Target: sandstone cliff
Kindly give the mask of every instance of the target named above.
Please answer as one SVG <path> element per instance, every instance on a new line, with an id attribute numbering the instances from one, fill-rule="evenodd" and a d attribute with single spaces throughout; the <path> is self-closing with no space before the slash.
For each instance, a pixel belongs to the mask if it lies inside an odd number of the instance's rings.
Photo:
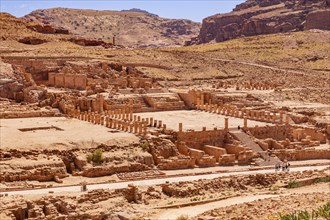
<path id="1" fill-rule="evenodd" d="M 198 34 L 200 27 L 200 23 L 193 22 L 189 20 L 171 19 L 162 18 L 142 10 L 135 9 L 124 11 L 110 11 L 84 10 L 60 8 L 53 8 L 55 9 L 37 10 L 23 17 L 29 21 L 35 21 L 45 25 L 49 25 L 63 28 L 68 30 L 72 33 L 85 38 L 92 38 L 112 42 L 113 37 L 115 36 L 117 44 L 135 47 L 151 47 L 166 46 L 183 45 L 185 41 Z"/>
<path id="2" fill-rule="evenodd" d="M 301 31 L 309 29 L 319 29 L 330 30 L 330 0 L 299 0 L 295 1 L 289 0 L 247 0 L 246 2 L 236 6 L 236 7 L 232 12 L 224 14 L 219 14 L 205 18 L 203 21 L 202 27 L 198 36 L 186 42 L 186 45 L 214 42 L 220 42 L 240 37 L 296 31 Z"/>

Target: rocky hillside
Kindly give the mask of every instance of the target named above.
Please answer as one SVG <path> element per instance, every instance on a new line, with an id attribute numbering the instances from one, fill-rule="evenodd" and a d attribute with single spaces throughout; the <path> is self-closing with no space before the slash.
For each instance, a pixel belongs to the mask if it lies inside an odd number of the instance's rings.
<path id="1" fill-rule="evenodd" d="M 166 46 L 183 45 L 186 40 L 190 39 L 194 36 L 198 35 L 201 25 L 198 23 L 187 20 L 165 19 L 145 11 L 136 9 L 124 11 L 108 11 L 86 10 L 59 8 L 53 8 L 55 9 L 37 10 L 23 17 L 28 20 L 63 28 L 68 30 L 72 33 L 85 38 L 92 38 L 111 42 L 115 35 L 116 44 L 131 47 L 155 47 Z"/>
<path id="2" fill-rule="evenodd" d="M 205 18 L 203 21 L 202 27 L 198 36 L 185 43 L 188 45 L 215 42 L 220 42 L 244 36 L 252 36 L 266 34 L 270 34 L 286 32 L 307 30 L 312 29 L 319 29 L 330 30 L 330 0 L 247 0 L 246 2 L 236 6 L 236 7 L 232 12 L 224 14 L 219 14 Z"/>

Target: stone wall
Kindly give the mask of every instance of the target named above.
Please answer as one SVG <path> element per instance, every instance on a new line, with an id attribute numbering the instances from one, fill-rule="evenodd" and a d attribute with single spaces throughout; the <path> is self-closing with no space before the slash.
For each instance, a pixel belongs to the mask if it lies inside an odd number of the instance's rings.
<path id="1" fill-rule="evenodd" d="M 52 73 L 48 73 L 48 83 L 46 83 L 50 86 L 66 88 L 75 89 L 86 89 L 87 83 L 87 76 L 84 74 L 72 74 Z"/>
<path id="2" fill-rule="evenodd" d="M 306 148 L 308 149 L 303 149 L 299 150 L 295 149 L 286 149 L 274 151 L 273 152 L 276 156 L 282 160 L 286 160 L 285 159 L 294 161 L 297 160 L 304 160 L 323 159 L 329 159 L 330 157 L 330 149 L 322 149 Z"/>
<path id="3" fill-rule="evenodd" d="M 205 130 L 201 131 L 190 131 L 184 132 L 182 131 L 177 133 L 177 140 L 185 142 L 188 147 L 191 148 L 202 150 L 205 145 L 219 146 L 223 146 L 224 144 L 224 140 L 227 133 L 227 131 L 225 130 Z"/>
<path id="4" fill-rule="evenodd" d="M 173 93 L 169 94 L 159 95 L 147 95 L 143 96 L 143 97 L 147 104 L 153 108 L 155 110 L 161 111 L 176 110 L 181 110 L 185 109 L 185 105 L 184 103 L 177 94 Z"/>
<path id="5" fill-rule="evenodd" d="M 291 137 L 291 128 L 290 126 L 282 125 L 277 125 L 275 126 L 270 126 L 260 127 L 248 128 L 248 131 L 255 137 L 259 139 L 274 138 L 272 139 L 279 140 L 283 140 Z"/>
<path id="6" fill-rule="evenodd" d="M 304 139 L 309 139 L 313 141 L 320 141 L 320 143 L 326 143 L 326 135 L 314 128 L 300 127 L 296 128 L 295 127 L 292 131 L 292 135 L 294 139 L 300 141 Z"/>

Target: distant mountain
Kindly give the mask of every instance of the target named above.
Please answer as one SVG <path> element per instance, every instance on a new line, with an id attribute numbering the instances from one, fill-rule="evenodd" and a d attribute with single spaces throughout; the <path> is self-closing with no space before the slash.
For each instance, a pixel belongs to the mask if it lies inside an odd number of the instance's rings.
<path id="1" fill-rule="evenodd" d="M 270 34 L 295 31 L 301 31 L 311 29 L 319 29 L 330 30 L 330 0 L 247 0 L 247 1 L 236 6 L 236 7 L 232 12 L 224 14 L 219 14 L 208 17 L 203 20 L 202 27 L 198 36 L 187 42 L 186 45 L 214 42 L 220 42 L 240 37 L 249 36 L 253 36 L 265 34 Z"/>
<path id="2" fill-rule="evenodd" d="M 27 20 L 62 28 L 67 30 L 71 33 L 86 38 L 92 38 L 112 42 L 114 35 L 116 39 L 116 44 L 132 47 L 153 47 L 168 46 L 183 45 L 185 41 L 190 39 L 194 36 L 198 35 L 201 24 L 189 20 L 177 19 L 170 19 L 162 18 L 140 9 L 132 9 L 125 11 L 111 11 L 107 10 L 103 11 L 60 8 L 52 8 L 54 9 L 36 10 L 23 17 Z"/>
<path id="3" fill-rule="evenodd" d="M 151 13 L 145 10 L 143 10 L 136 8 L 131 8 L 133 9 L 125 10 L 120 10 L 123 12 L 137 12 L 147 14 L 145 15 L 160 17 L 158 15 Z"/>

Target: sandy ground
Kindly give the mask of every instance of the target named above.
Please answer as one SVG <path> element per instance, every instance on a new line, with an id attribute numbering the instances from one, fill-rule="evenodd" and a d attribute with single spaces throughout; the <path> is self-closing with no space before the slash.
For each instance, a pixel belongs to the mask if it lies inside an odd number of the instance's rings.
<path id="1" fill-rule="evenodd" d="M 103 143 L 110 145 L 124 146 L 134 142 L 138 142 L 138 137 L 133 134 L 112 130 L 100 125 L 95 125 L 88 122 L 62 117 L 40 117 L 37 118 L 1 119 L 1 125 L 0 129 L 1 139 L 0 141 L 2 149 L 8 148 L 15 149 L 30 149 L 41 148 L 45 149 L 48 148 L 65 149 L 77 147 L 91 147 L 92 144 Z M 39 128 L 52 127 L 52 125 L 61 130 L 58 130 L 54 128 L 48 129 L 43 129 L 28 131 L 21 131 L 18 129 L 31 128 Z"/>
<path id="2" fill-rule="evenodd" d="M 147 118 L 153 117 L 154 120 L 162 120 L 162 124 L 166 124 L 167 128 L 172 129 L 175 131 L 178 131 L 180 121 L 183 124 L 183 130 L 193 129 L 197 131 L 205 127 L 210 130 L 216 127 L 220 129 L 225 127 L 225 116 L 216 114 L 212 114 L 207 112 L 193 111 L 182 110 L 180 111 L 170 111 L 160 112 L 140 113 L 136 114 L 142 117 Z M 243 127 L 244 123 L 244 120 L 240 118 L 230 117 L 228 115 L 229 121 L 229 128 L 236 128 L 239 126 Z M 248 120 L 248 127 L 254 127 L 255 125 L 262 126 L 271 125 L 268 123 L 260 122 L 256 121 Z"/>

